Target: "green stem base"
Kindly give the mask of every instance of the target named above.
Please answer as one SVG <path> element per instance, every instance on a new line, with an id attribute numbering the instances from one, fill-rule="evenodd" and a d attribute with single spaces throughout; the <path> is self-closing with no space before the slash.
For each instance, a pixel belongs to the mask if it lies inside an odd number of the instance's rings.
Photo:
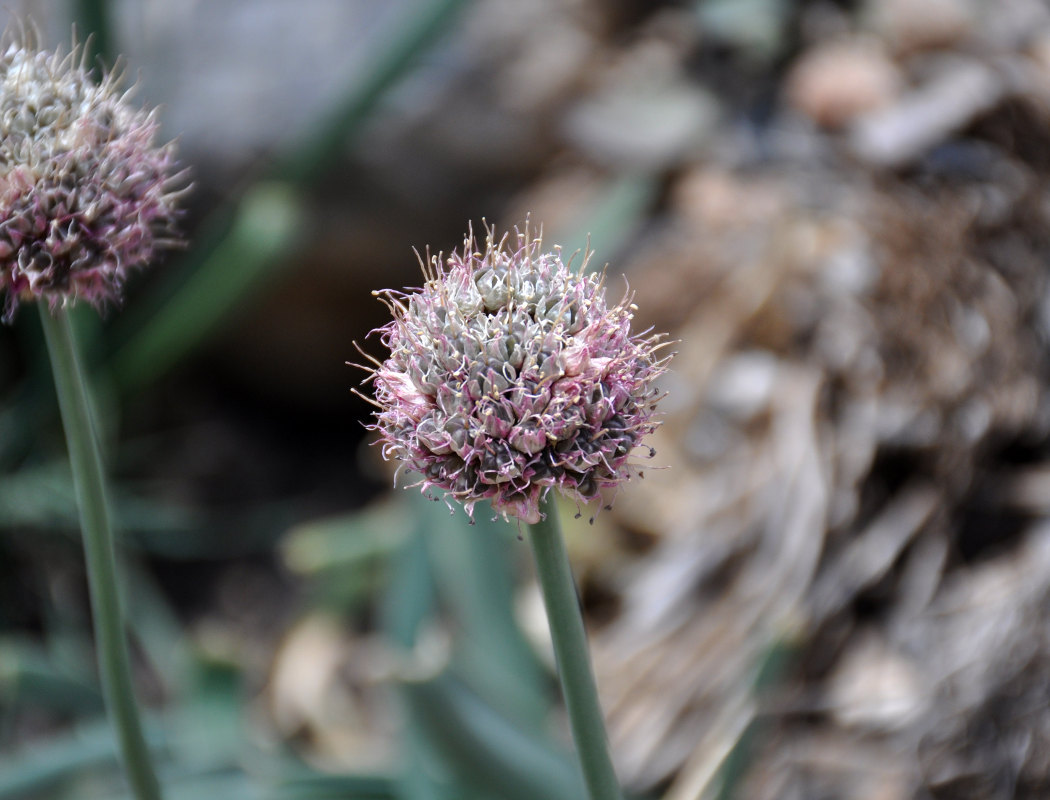
<path id="1" fill-rule="evenodd" d="M 530 539 L 549 623 L 559 674 L 572 732 L 585 782 L 591 800 L 621 800 L 621 794 L 610 757 L 606 733 L 590 659 L 584 625 L 568 557 L 553 500 L 549 495 L 540 508 L 545 517 L 540 522 L 529 525 Z"/>
<path id="2" fill-rule="evenodd" d="M 116 732 L 124 770 L 135 800 L 160 800 L 161 794 L 142 732 L 138 709 L 133 691 L 129 658 L 118 591 L 116 560 L 107 501 L 104 473 L 88 395 L 68 313 L 63 308 L 51 313 L 41 302 L 40 314 L 50 359 L 66 437 L 81 522 L 100 676 L 107 710 Z"/>

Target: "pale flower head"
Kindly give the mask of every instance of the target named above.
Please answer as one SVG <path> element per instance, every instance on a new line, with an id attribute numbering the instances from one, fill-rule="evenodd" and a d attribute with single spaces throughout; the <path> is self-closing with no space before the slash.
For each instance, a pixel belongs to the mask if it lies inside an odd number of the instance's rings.
<path id="1" fill-rule="evenodd" d="M 660 395 L 653 382 L 665 369 L 666 359 L 658 357 L 661 336 L 630 331 L 634 308 L 628 296 L 611 306 L 606 299 L 604 275 L 572 270 L 563 263 L 559 249 L 543 252 L 541 238 L 531 238 L 526 230 L 498 240 L 490 229 L 483 252 L 469 234 L 462 249 L 443 264 L 439 255 L 424 263 L 425 286 L 407 293 L 391 290 L 376 293 L 391 309 L 394 319 L 378 331 L 391 356 L 371 370 L 378 410 L 373 428 L 381 436 L 384 458 L 398 460 L 417 475 L 423 489 L 439 489 L 461 501 L 471 514 L 477 501 L 488 499 L 497 512 L 531 523 L 541 519 L 540 501 L 552 488 L 587 503 L 605 487 L 614 487 L 632 474 L 636 448 L 657 426 L 655 407 Z"/>
<path id="2" fill-rule="evenodd" d="M 0 44 L 0 294 L 4 294 L 4 319 L 9 322 L 22 301 L 44 301 L 53 307 L 82 299 L 98 307 L 118 300 L 127 271 L 147 264 L 158 250 L 174 243 L 177 190 L 184 176 L 173 175 L 175 162 L 172 144 L 155 145 L 158 126 L 153 113 L 134 107 L 118 86 L 119 78 L 109 73 L 96 83 L 75 46 L 70 54 L 37 51 L 23 42 Z"/>

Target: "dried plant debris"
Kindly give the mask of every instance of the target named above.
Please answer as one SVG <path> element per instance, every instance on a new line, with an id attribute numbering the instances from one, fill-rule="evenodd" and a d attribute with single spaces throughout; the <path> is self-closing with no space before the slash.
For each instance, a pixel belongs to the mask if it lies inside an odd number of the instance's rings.
<path id="1" fill-rule="evenodd" d="M 1034 525 L 1045 513 L 1047 412 L 1045 315 L 1048 214 L 1043 176 L 1023 162 L 998 154 L 992 180 L 930 178 L 924 182 L 790 168 L 753 178 L 701 167 L 681 180 L 673 219 L 637 258 L 652 280 L 640 285 L 646 307 L 660 307 L 678 321 L 679 356 L 669 384 L 668 421 L 654 444 L 672 470 L 630 491 L 615 513 L 626 525 L 645 531 L 657 543 L 623 575 L 621 615 L 604 628 L 596 643 L 598 671 L 620 769 L 635 788 L 670 785 L 669 798 L 713 796 L 721 760 L 756 723 L 765 733 L 738 797 L 1039 797 L 1050 777 L 1046 743 L 1050 709 L 1041 680 L 1050 651 L 1041 615 L 1050 591 L 1050 573 L 1041 566 L 1049 528 Z M 795 646 L 794 668 L 766 702 L 749 679 L 777 640 Z M 722 203 L 742 209 L 747 225 L 720 211 Z"/>
<path id="2" fill-rule="evenodd" d="M 650 439 L 665 470 L 626 487 L 601 527 L 640 547 L 588 549 L 583 595 L 608 599 L 592 645 L 619 774 L 631 789 L 660 791 L 667 800 L 715 797 L 724 779 L 743 798 L 997 798 L 1046 796 L 1050 778 L 1050 700 L 1045 689 L 1050 647 L 1043 610 L 1050 599 L 1050 392 L 1050 285 L 1050 9 L 1040 0 L 830 3 L 747 3 L 657 4 L 546 0 L 536 8 L 493 0 L 473 20 L 489 45 L 474 76 L 485 90 L 458 92 L 453 124 L 485 139 L 474 168 L 515 152 L 518 164 L 544 164 L 542 175 L 508 204 L 557 231 L 576 229 L 624 173 L 656 186 L 649 206 L 616 224 L 635 233 L 621 251 L 598 254 L 624 267 L 639 304 L 639 321 L 678 338 L 675 367 L 659 377 L 664 423 Z M 463 125 L 497 109 L 515 135 L 492 137 L 492 125 Z M 615 7 L 621 24 L 601 28 Z"/>

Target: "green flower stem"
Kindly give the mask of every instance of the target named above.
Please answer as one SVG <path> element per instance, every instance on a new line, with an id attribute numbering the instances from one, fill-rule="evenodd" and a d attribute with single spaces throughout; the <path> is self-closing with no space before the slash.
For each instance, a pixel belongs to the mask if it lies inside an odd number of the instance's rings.
<path id="1" fill-rule="evenodd" d="M 115 551 L 110 523 L 102 461 L 83 375 L 68 314 L 64 308 L 50 313 L 45 303 L 40 303 L 41 317 L 66 435 L 81 522 L 100 674 L 107 710 L 115 727 L 124 769 L 135 800 L 160 800 L 161 794 L 143 735 L 132 684 L 129 658 L 118 591 Z"/>
<path id="2" fill-rule="evenodd" d="M 560 679 L 574 739 L 584 778 L 591 800 L 620 800 L 621 794 L 610 757 L 602 713 L 590 660 L 586 635 L 574 582 L 554 502 L 549 495 L 541 505 L 541 511 L 545 516 L 540 522 L 529 525 L 530 539 L 549 623 Z"/>

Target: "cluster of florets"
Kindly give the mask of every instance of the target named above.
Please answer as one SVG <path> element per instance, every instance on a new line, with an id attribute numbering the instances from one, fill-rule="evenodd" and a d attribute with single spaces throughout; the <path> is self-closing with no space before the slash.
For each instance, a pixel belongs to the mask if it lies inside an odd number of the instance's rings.
<path id="1" fill-rule="evenodd" d="M 158 126 L 153 114 L 130 106 L 112 74 L 95 83 L 75 50 L 64 57 L 57 53 L 39 52 L 20 44 L 9 44 L 0 56 L 0 292 L 5 294 L 4 319 L 9 322 L 21 301 L 46 300 L 52 307 L 81 298 L 97 306 L 117 300 L 127 270 L 148 263 L 158 248 L 172 244 L 180 175 L 173 176 L 174 147 L 153 144 Z"/>
<path id="2" fill-rule="evenodd" d="M 439 256 L 424 264 L 425 286 L 411 294 L 389 290 L 377 294 L 390 306 L 394 320 L 379 330 L 391 356 L 372 372 L 378 410 L 374 427 L 381 435 L 384 457 L 398 460 L 420 475 L 423 488 L 439 488 L 463 502 L 470 514 L 477 501 L 488 498 L 497 512 L 529 522 L 540 521 L 540 500 L 553 487 L 585 503 L 630 476 L 632 452 L 655 427 L 656 378 L 666 366 L 657 356 L 660 336 L 630 333 L 634 308 L 627 297 L 613 307 L 606 303 L 603 275 L 571 270 L 564 264 L 559 251 L 541 252 L 541 241 L 519 232 L 513 241 L 496 240 L 490 230 L 484 253 L 478 251 L 471 235 L 443 267 Z"/>

